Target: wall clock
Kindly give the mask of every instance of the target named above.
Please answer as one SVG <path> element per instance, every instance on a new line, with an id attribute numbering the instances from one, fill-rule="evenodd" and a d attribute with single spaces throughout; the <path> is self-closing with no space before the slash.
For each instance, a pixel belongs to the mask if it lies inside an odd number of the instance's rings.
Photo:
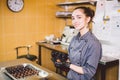
<path id="1" fill-rule="evenodd" d="M 24 6 L 24 1 L 22 0 L 7 0 L 7 5 L 10 10 L 14 12 L 18 12 L 22 10 Z"/>

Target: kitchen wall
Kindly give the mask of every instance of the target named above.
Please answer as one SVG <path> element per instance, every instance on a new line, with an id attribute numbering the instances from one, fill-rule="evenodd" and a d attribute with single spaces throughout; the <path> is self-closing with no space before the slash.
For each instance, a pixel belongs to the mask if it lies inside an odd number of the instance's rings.
<path id="1" fill-rule="evenodd" d="M 65 24 L 65 20 L 60 18 L 56 18 L 55 15 L 56 11 L 63 11 L 65 10 L 61 7 L 56 5 L 58 4 L 56 3 L 65 2 L 65 0 L 29 0 L 24 0 L 24 6 L 23 10 L 17 13 L 13 12 L 12 11 L 8 9 L 7 4 L 7 0 L 0 0 L 0 62 L 5 61 L 12 60 L 16 59 L 16 54 L 15 47 L 17 46 L 24 45 L 28 45 L 28 44 L 32 45 L 32 48 L 30 49 L 30 53 L 37 55 L 38 55 L 38 48 L 35 42 L 42 40 L 44 40 L 45 36 L 49 36 L 51 34 L 55 34 L 56 37 L 60 37 L 61 34 L 64 28 Z M 71 19 L 67 20 L 68 25 L 70 24 L 71 26 Z M 67 1 L 77 1 L 75 0 L 66 0 Z M 92 7 L 94 10 L 95 8 L 95 6 L 89 6 Z M 73 6 L 69 8 L 73 8 Z M 76 0 L 78 1 L 80 0 Z"/>
<path id="2" fill-rule="evenodd" d="M 55 5 L 60 2 L 62 2 L 65 0 L 24 0 L 24 6 L 23 10 L 17 13 L 13 12 L 8 9 L 7 4 L 6 5 L 7 0 L 0 0 L 0 62 L 5 61 L 12 60 L 16 59 L 16 53 L 14 48 L 17 46 L 30 44 L 31 45 L 33 46 L 30 50 L 31 53 L 37 55 L 37 45 L 34 43 L 41 40 L 44 40 L 44 37 L 50 34 L 55 34 L 56 37 L 58 37 L 60 36 L 63 29 L 65 25 L 64 21 L 63 19 L 59 19 L 55 17 L 55 13 L 58 9 L 59 10 L 63 9 Z"/>

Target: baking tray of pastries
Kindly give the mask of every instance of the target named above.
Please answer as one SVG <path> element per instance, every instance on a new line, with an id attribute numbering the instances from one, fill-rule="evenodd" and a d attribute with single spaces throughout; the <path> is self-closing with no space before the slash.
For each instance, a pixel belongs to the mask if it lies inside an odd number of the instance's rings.
<path id="1" fill-rule="evenodd" d="M 43 79 L 44 78 L 48 78 L 50 76 L 50 72 L 49 74 L 48 72 L 33 65 L 29 63 L 23 63 L 25 64 L 21 64 L 7 67 L 2 68 L 2 71 L 14 80 L 24 80 L 31 77 L 37 77 Z"/>

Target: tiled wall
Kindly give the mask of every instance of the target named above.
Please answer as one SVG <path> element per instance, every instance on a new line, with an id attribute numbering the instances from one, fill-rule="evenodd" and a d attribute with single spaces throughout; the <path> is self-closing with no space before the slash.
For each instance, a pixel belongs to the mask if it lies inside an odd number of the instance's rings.
<path id="1" fill-rule="evenodd" d="M 30 52 L 36 55 L 37 55 L 37 45 L 35 43 L 36 41 L 43 40 L 46 35 L 53 34 L 58 37 L 62 31 L 65 25 L 63 19 L 59 19 L 55 17 L 55 13 L 56 11 L 62 9 L 59 7 L 55 5 L 58 3 L 63 1 L 65 0 L 24 0 L 24 7 L 22 11 L 17 13 L 15 13 L 9 10 L 6 3 L 7 0 L 0 0 L 0 62 L 10 60 L 16 59 L 16 53 L 14 48 L 17 46 L 21 45 L 25 45 L 29 44 L 33 46 L 30 50 Z"/>

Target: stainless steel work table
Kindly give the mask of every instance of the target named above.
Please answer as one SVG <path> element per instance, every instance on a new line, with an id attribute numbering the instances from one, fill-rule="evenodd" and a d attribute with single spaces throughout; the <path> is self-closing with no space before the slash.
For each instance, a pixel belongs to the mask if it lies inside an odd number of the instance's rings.
<path id="1" fill-rule="evenodd" d="M 117 65 L 118 67 L 119 65 L 119 59 L 111 58 L 112 57 L 103 56 L 99 63 L 98 69 L 102 69 L 101 70 L 99 74 L 100 74 L 100 79 L 98 80 L 106 80 L 106 72 L 108 68 L 109 70 L 109 68 Z M 61 52 L 67 54 L 67 47 L 63 45 L 60 44 L 56 45 L 45 43 L 36 42 L 36 43 L 38 46 L 38 64 L 41 65 L 42 65 L 41 60 L 41 47 L 43 47 L 50 50 L 53 50 Z M 117 76 L 116 74 L 117 80 L 118 80 L 118 76 L 119 70 L 117 67 L 117 74 L 116 72 Z"/>
<path id="2" fill-rule="evenodd" d="M 58 74 L 56 74 L 56 73 L 45 68 L 39 65 L 34 62 L 32 62 L 28 60 L 23 58 L 24 59 L 18 59 L 5 62 L 0 62 L 0 80 L 12 80 L 12 79 L 3 73 L 2 74 L 2 69 L 1 68 L 9 66 L 17 65 L 25 63 L 29 63 L 34 65 L 35 66 L 48 72 L 49 73 L 51 73 L 51 76 L 47 79 L 50 80 L 67 80 L 67 79 Z M 31 80 L 41 80 L 38 78 L 30 78 L 32 79 L 28 79 Z"/>

